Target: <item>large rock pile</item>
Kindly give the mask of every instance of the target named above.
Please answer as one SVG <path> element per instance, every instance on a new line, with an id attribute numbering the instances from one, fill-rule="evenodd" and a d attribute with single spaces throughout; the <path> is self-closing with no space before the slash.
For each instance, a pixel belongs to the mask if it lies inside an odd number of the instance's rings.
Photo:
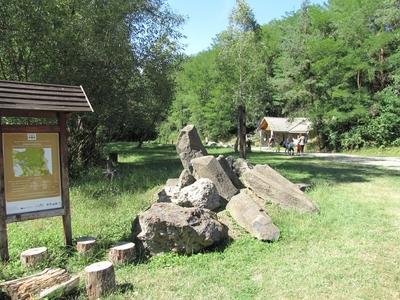
<path id="1" fill-rule="evenodd" d="M 190 124 L 181 130 L 176 148 L 184 169 L 178 179 L 169 179 L 164 187 L 157 195 L 157 202 L 135 219 L 133 229 L 135 241 L 141 244 L 146 251 L 153 255 L 161 252 L 172 251 L 184 254 L 191 254 L 227 240 L 229 223 L 219 221 L 216 212 L 226 208 L 230 215 L 237 223 L 257 239 L 264 241 L 275 241 L 279 239 L 280 232 L 278 227 L 274 225 L 271 218 L 264 209 L 266 203 L 278 204 L 281 208 L 295 210 L 301 212 L 317 212 L 318 208 L 298 187 L 267 165 L 252 165 L 245 160 L 221 156 L 217 158 L 209 155 L 204 147 L 194 126 Z"/>

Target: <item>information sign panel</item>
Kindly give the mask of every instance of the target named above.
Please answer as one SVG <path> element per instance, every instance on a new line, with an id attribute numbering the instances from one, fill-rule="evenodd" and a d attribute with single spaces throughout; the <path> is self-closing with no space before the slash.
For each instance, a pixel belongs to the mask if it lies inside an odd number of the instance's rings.
<path id="1" fill-rule="evenodd" d="M 59 139 L 59 133 L 3 133 L 4 180 L 4 184 L 7 215 L 21 214 L 29 212 L 33 212 L 61 208 L 62 206 L 60 174 Z"/>

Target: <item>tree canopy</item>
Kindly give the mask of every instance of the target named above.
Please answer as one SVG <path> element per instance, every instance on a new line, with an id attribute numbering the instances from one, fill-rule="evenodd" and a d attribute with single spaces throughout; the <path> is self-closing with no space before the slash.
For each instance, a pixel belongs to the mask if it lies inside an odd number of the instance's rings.
<path id="1" fill-rule="evenodd" d="M 108 141 L 125 139 L 142 141 L 156 136 L 156 128 L 165 116 L 174 93 L 174 72 L 181 58 L 180 32 L 179 27 L 183 21 L 182 17 L 172 12 L 164 0 L 121 0 L 107 1 L 45 0 L 41 1 L 31 0 L 12 1 L 4 0 L 0 7 L 0 79 L 78 85 L 83 85 L 96 113 L 76 115 L 70 120 L 71 152 L 73 161 L 85 164 L 98 158 L 102 144 Z"/>
<path id="2" fill-rule="evenodd" d="M 187 123 L 193 123 L 200 129 L 200 133 L 213 139 L 224 138 L 235 131 L 237 121 L 235 109 L 237 103 L 245 103 L 249 114 L 248 123 L 254 128 L 263 115 L 292 117 L 303 116 L 311 118 L 319 138 L 319 147 L 327 149 L 356 148 L 364 146 L 400 145 L 400 100 L 399 96 L 400 48 L 400 2 L 395 0 L 331 0 L 325 5 L 312 5 L 305 0 L 299 10 L 288 14 L 280 20 L 275 20 L 258 28 L 249 12 L 245 18 L 238 18 L 238 12 L 246 6 L 245 0 L 240 0 L 233 11 L 228 28 L 218 36 L 210 49 L 188 58 L 177 76 L 177 93 L 171 108 L 168 120 L 162 126 L 163 135 L 174 135 L 177 129 Z"/>

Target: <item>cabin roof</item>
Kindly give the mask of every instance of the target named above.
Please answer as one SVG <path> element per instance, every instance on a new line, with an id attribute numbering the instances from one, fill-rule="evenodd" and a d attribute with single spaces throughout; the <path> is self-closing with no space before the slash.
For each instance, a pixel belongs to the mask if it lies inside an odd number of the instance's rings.
<path id="1" fill-rule="evenodd" d="M 49 84 L 0 80 L 0 109 L 19 110 L 65 112 L 94 112 L 88 99 L 82 86 L 73 86 Z"/>
<path id="2" fill-rule="evenodd" d="M 312 124 L 310 120 L 306 118 L 288 118 L 268 117 L 264 117 L 259 124 L 258 130 L 271 130 L 275 132 L 301 133 L 307 133 L 311 130 Z"/>

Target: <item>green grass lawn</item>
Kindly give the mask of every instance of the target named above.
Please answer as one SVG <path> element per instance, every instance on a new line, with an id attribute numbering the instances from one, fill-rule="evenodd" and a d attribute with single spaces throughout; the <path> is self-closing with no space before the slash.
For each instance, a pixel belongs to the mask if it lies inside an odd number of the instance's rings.
<path id="1" fill-rule="evenodd" d="M 310 183 L 314 187 L 307 193 L 320 207 L 320 214 L 312 215 L 284 211 L 271 205 L 266 208 L 281 231 L 280 241 L 273 243 L 265 243 L 254 239 L 241 229 L 238 239 L 225 247 L 187 257 L 171 254 L 160 255 L 134 265 L 116 266 L 118 289 L 109 299 L 240 299 L 265 299 L 269 298 L 290 299 L 306 298 L 373 299 L 399 299 L 400 293 L 400 173 L 374 167 L 337 163 L 314 158 L 292 157 L 269 153 L 253 153 L 248 156 L 252 163 L 268 163 L 294 182 Z M 19 262 L 19 252 L 31 247 L 48 246 L 51 255 L 47 265 L 67 268 L 70 272 L 81 272 L 87 264 L 105 259 L 108 248 L 117 241 L 129 239 L 131 222 L 136 215 L 152 203 L 154 192 L 169 178 L 178 177 L 182 168 L 172 146 L 144 145 L 144 149 L 137 149 L 130 144 L 121 143 L 113 145 L 113 149 L 120 152 L 119 177 L 111 183 L 103 178 L 101 169 L 90 170 L 72 183 L 71 189 L 73 237 L 89 235 L 97 237 L 100 244 L 92 255 L 83 256 L 71 251 L 67 252 L 63 246 L 61 218 L 44 219 L 8 225 L 11 261 L 0 270 L 0 280 L 7 280 L 34 272 L 25 270 Z M 211 154 L 229 153 L 227 149 L 210 149 Z M 74 299 L 85 299 L 83 285 Z"/>

